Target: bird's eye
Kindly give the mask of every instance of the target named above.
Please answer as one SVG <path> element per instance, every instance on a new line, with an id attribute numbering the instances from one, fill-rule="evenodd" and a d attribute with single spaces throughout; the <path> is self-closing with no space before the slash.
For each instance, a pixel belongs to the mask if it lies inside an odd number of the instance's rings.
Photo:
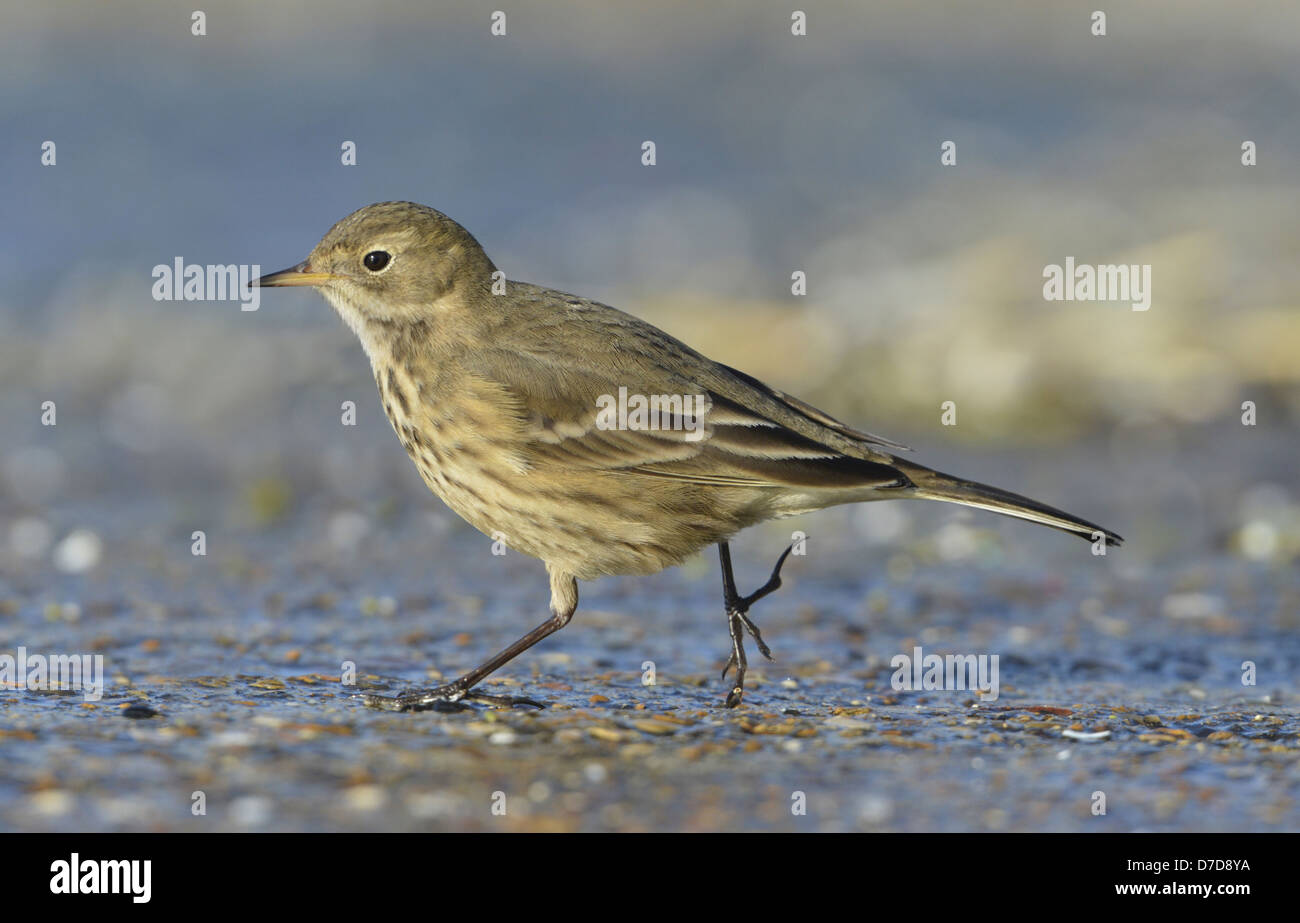
<path id="1" fill-rule="evenodd" d="M 390 261 L 391 257 L 389 253 L 381 250 L 378 250 L 367 253 L 362 260 L 366 268 L 373 272 L 378 272 L 384 269 Z"/>

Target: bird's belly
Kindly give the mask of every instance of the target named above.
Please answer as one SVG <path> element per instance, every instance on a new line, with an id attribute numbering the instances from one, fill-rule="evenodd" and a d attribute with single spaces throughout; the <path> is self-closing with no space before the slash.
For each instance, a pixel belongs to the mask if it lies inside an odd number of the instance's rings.
<path id="1" fill-rule="evenodd" d="M 725 539 L 750 522 L 720 514 L 678 485 L 665 485 L 652 478 L 611 470 L 559 471 L 544 468 L 521 471 L 499 460 L 510 453 L 493 452 L 469 443 L 454 447 L 408 444 L 408 450 L 424 482 L 451 509 L 485 535 L 515 551 L 534 556 L 583 580 L 612 575 L 651 574 L 679 563 L 708 545 Z"/>
<path id="2" fill-rule="evenodd" d="M 691 485 L 613 468 L 584 468 L 539 458 L 517 422 L 484 396 L 464 387 L 455 391 L 456 400 L 423 392 L 402 368 L 375 375 L 389 420 L 427 486 L 456 513 L 495 542 L 540 559 L 582 580 L 608 575 L 657 573 L 766 516 L 755 513 L 756 505 L 737 491 Z M 448 406 L 457 403 L 454 415 Z"/>

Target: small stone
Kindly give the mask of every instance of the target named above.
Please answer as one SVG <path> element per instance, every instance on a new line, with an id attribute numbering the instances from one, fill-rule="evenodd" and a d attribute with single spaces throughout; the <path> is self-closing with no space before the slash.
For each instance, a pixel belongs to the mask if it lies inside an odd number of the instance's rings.
<path id="1" fill-rule="evenodd" d="M 121 713 L 123 717 L 134 719 L 145 719 L 161 716 L 161 713 L 145 704 L 135 703 L 122 708 Z"/>
<path id="2" fill-rule="evenodd" d="M 633 726 L 639 730 L 648 733 L 661 736 L 674 734 L 679 729 L 676 725 L 657 719 L 647 719 L 633 722 Z"/>

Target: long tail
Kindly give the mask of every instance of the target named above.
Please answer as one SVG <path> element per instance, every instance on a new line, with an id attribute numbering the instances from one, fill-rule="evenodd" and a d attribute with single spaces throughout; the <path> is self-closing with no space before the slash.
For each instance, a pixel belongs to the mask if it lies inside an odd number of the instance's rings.
<path id="1" fill-rule="evenodd" d="M 921 498 L 954 503 L 987 510 L 1058 529 L 1094 541 L 1097 533 L 1104 534 L 1109 545 L 1120 546 L 1123 540 L 1118 534 L 1081 518 L 1020 495 L 981 483 L 965 480 L 896 458 L 895 463 L 915 485 L 912 495 Z"/>

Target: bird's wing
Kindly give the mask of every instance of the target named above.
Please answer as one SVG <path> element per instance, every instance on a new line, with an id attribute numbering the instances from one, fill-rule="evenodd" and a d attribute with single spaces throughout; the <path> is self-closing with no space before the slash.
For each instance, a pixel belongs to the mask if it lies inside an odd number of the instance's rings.
<path id="1" fill-rule="evenodd" d="M 1095 541 L 1099 531 L 1115 544 L 1121 537 L 1087 521 L 1018 494 L 947 475 L 884 452 L 877 446 L 894 444 L 851 428 L 805 403 L 784 394 L 743 373 L 710 360 L 651 325 L 604 305 L 525 285 L 508 321 L 528 328 L 505 332 L 500 341 L 512 347 L 476 351 L 462 361 L 470 373 L 513 404 L 523 456 L 591 470 L 620 469 L 703 486 L 809 489 L 897 489 L 909 495 L 977 507 L 1054 527 Z M 622 387 L 630 394 L 704 395 L 708 405 L 701 438 L 689 439 L 690 427 L 650 429 L 602 428 L 598 423 L 599 397 L 617 395 Z"/>
<path id="2" fill-rule="evenodd" d="M 712 363 L 720 373 L 730 374 L 742 387 L 738 391 L 764 396 L 776 402 L 789 412 L 804 418 L 835 433 L 868 447 L 875 446 L 891 448 L 903 451 L 910 451 L 910 447 L 876 435 L 854 429 L 808 403 L 769 386 L 763 382 L 737 369 L 718 363 Z"/>
<path id="3" fill-rule="evenodd" d="M 872 442 L 882 443 L 734 369 L 712 362 L 652 326 L 607 307 L 591 312 L 590 303 L 575 299 L 574 312 L 544 312 L 530 324 L 527 337 L 508 337 L 514 348 L 478 350 L 462 359 L 466 373 L 493 383 L 514 400 L 527 455 L 537 464 L 556 463 L 574 468 L 613 469 L 719 487 L 859 488 L 908 486 L 908 480 Z M 669 396 L 683 399 L 671 409 L 638 421 L 630 414 L 619 420 L 620 388 L 627 398 Z M 700 405 L 707 408 L 697 421 L 689 410 Z"/>

